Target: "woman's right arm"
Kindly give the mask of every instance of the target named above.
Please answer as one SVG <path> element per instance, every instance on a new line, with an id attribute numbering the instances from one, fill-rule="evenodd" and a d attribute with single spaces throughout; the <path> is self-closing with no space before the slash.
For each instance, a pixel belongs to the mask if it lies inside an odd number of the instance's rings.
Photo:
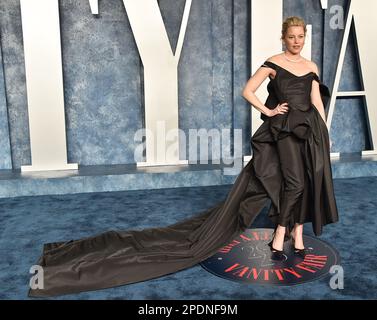
<path id="1" fill-rule="evenodd" d="M 255 73 L 248 81 L 245 86 L 242 94 L 245 99 L 253 106 L 262 113 L 269 117 L 275 116 L 277 114 L 283 114 L 288 111 L 287 103 L 280 104 L 276 108 L 272 110 L 266 107 L 258 98 L 255 94 L 256 91 L 264 81 L 271 73 L 273 69 L 268 68 L 264 67 L 260 67 Z"/>

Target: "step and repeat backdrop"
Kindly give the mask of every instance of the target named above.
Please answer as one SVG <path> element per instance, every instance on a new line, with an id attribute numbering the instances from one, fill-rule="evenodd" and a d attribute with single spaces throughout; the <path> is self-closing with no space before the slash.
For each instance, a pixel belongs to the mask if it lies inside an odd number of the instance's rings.
<path id="1" fill-rule="evenodd" d="M 374 154 L 376 141 L 377 101 L 372 78 L 377 70 L 375 37 L 377 27 L 373 20 L 373 14 L 377 9 L 375 1 L 359 0 L 268 0 L 111 0 L 107 1 L 71 0 L 1 0 L 0 8 L 0 169 L 44 170 L 57 169 L 75 169 L 80 165 L 96 165 L 137 163 L 146 165 L 187 163 L 190 154 L 199 154 L 203 145 L 210 150 L 216 140 L 226 152 L 214 153 L 208 152 L 208 159 L 227 157 L 238 150 L 241 156 L 251 155 L 250 136 L 257 129 L 259 115 L 242 96 L 242 89 L 249 77 L 266 58 L 281 51 L 280 30 L 283 19 L 293 15 L 302 16 L 308 25 L 305 56 L 309 57 L 319 65 L 321 81 L 328 86 L 332 95 L 327 112 L 333 154 L 352 153 Z M 190 143 L 189 136 L 201 130 L 206 138 L 205 143 Z"/>

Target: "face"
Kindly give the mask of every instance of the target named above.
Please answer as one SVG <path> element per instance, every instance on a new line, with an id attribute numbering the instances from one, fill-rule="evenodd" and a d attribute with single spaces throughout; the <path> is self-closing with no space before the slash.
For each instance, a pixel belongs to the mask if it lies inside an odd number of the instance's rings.
<path id="1" fill-rule="evenodd" d="M 297 54 L 301 52 L 305 43 L 305 38 L 304 27 L 300 26 L 292 26 L 288 28 L 285 38 L 283 40 L 288 51 L 289 51 L 293 54 Z"/>

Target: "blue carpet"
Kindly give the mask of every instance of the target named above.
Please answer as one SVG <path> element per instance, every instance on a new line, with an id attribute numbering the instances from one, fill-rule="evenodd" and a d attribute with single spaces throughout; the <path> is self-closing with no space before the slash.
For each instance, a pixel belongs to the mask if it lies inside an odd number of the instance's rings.
<path id="1" fill-rule="evenodd" d="M 28 286 L 31 275 L 28 270 L 37 260 L 41 253 L 43 244 L 47 242 L 62 241 L 84 237 L 110 230 L 140 229 L 168 225 L 204 210 L 225 198 L 231 186 L 223 186 L 162 189 L 155 190 L 94 193 L 55 196 L 38 196 L 0 199 L 0 248 L 1 252 L 0 271 L 0 299 L 27 299 Z M 342 179 L 334 180 L 340 219 L 338 223 L 325 226 L 323 234 L 320 238 L 332 244 L 340 253 L 344 270 L 344 289 L 332 290 L 329 285 L 329 276 L 316 281 L 290 287 L 271 287 L 259 285 L 249 285 L 225 280 L 205 271 L 200 265 L 156 279 L 109 289 L 62 296 L 53 299 L 239 299 L 377 299 L 376 255 L 377 203 L 377 177 Z M 272 227 L 264 209 L 251 227 Z M 305 224 L 305 234 L 313 235 L 311 225 Z"/>

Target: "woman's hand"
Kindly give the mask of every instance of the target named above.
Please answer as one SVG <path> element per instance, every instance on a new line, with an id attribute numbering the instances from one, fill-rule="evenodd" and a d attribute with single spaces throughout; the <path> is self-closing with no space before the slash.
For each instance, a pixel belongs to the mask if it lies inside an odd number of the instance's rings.
<path id="1" fill-rule="evenodd" d="M 276 108 L 271 110 L 270 111 L 268 115 L 270 117 L 272 117 L 278 114 L 283 114 L 287 112 L 288 112 L 288 103 L 284 102 L 286 103 L 278 104 Z"/>

